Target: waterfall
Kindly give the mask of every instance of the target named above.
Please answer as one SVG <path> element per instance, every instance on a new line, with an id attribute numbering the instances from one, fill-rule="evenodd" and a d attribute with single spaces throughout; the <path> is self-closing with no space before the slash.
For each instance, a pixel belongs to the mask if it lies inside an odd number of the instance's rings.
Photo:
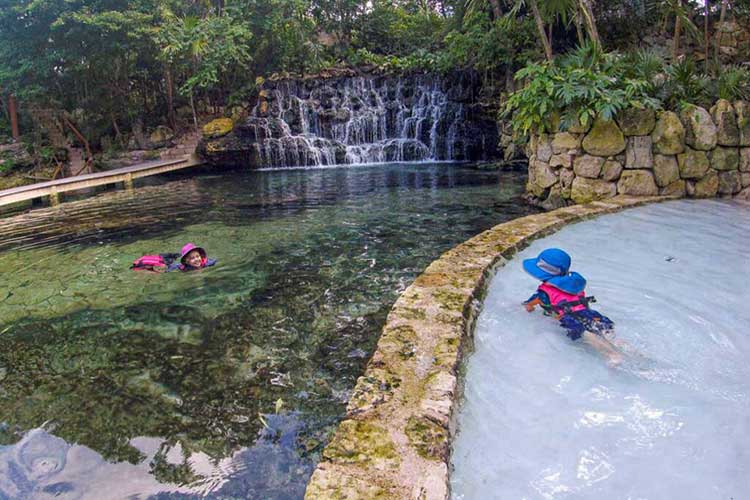
<path id="1" fill-rule="evenodd" d="M 493 120 L 473 110 L 472 102 L 478 83 L 472 78 L 452 78 L 430 75 L 391 77 L 369 75 L 326 79 L 286 80 L 267 82 L 247 121 L 236 128 L 236 134 L 247 147 L 254 167 L 282 167 L 404 161 L 430 161 L 483 159 L 496 153 L 497 129 Z"/>

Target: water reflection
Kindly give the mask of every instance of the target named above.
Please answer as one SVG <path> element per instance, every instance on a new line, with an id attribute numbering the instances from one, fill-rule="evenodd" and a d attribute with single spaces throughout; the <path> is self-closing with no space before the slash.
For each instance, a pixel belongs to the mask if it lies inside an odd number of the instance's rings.
<path id="1" fill-rule="evenodd" d="M 6 475 L 7 487 L 31 497 L 48 493 L 68 497 L 99 498 L 102 491 L 143 496 L 176 497 L 208 494 L 215 497 L 300 498 L 318 456 L 343 412 L 353 385 L 366 364 L 391 303 L 429 262 L 447 249 L 486 228 L 527 212 L 518 199 L 524 186 L 521 175 L 491 173 L 447 165 L 394 165 L 388 166 L 265 172 L 188 178 L 139 188 L 135 195 L 119 192 L 0 220 L 0 267 L 16 271 L 4 274 L 0 298 L 0 327 L 5 347 L 0 353 L 0 449 L 3 469 L 26 472 Z M 151 275 L 126 271 L 138 255 L 178 249 L 186 240 L 202 244 L 220 263 L 206 272 Z M 43 452 L 64 458 L 43 479 L 34 479 L 17 458 L 27 439 Z"/>

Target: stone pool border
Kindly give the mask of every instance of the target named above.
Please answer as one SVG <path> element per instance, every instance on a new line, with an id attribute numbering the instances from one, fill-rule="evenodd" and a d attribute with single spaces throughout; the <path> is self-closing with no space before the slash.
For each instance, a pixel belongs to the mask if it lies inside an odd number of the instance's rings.
<path id="1" fill-rule="evenodd" d="M 474 325 L 487 286 L 496 269 L 504 264 L 533 240 L 552 234 L 566 225 L 627 208 L 676 198 L 618 196 L 606 200 L 568 207 L 516 219 L 496 226 L 451 249 L 429 265 L 400 296 L 389 313 L 376 349 L 363 376 L 358 379 L 347 408 L 347 413 L 324 452 L 305 492 L 305 500 L 388 500 L 392 499 L 445 500 L 450 496 L 449 477 L 450 443 L 455 431 L 454 418 L 461 389 L 458 371 L 464 354 L 469 351 Z"/>

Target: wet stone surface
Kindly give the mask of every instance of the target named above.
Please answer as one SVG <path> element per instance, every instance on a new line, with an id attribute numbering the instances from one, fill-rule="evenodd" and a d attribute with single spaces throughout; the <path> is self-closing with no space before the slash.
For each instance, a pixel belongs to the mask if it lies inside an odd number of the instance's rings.
<path id="1" fill-rule="evenodd" d="M 524 181 L 518 174 L 489 172 L 451 165 L 403 165 L 242 173 L 221 176 L 175 177 L 137 188 L 134 196 L 120 191 L 0 220 L 0 266 L 13 272 L 4 274 L 0 297 L 0 461 L 0 497 L 32 496 L 48 492 L 95 497 L 103 490 L 117 497 L 190 498 L 299 498 L 334 429 L 343 416 L 357 380 L 371 356 L 392 303 L 417 275 L 444 251 L 491 226 L 528 213 L 520 201 Z M 175 251 L 188 240 L 203 246 L 220 264 L 202 272 L 153 275 L 128 271 L 130 263 L 141 254 Z M 399 359 L 416 361 L 414 332 L 406 328 L 397 331 Z M 402 383 L 400 377 L 383 370 L 369 380 L 373 387 L 393 391 Z M 415 424 L 414 430 L 428 454 L 435 453 L 430 428 Z M 370 424 L 357 426 L 354 434 L 379 435 L 381 428 Z M 368 391 L 359 392 L 356 404 L 367 404 Z M 132 481 L 118 481 L 125 473 Z"/>

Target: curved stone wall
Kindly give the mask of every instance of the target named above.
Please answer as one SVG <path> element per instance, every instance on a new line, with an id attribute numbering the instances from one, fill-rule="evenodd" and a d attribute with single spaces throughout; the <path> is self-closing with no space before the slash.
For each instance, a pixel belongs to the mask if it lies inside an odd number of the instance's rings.
<path id="1" fill-rule="evenodd" d="M 448 251 L 430 265 L 398 299 L 389 314 L 376 350 L 363 376 L 359 378 L 347 408 L 347 414 L 327 447 L 306 491 L 305 500 L 363 499 L 385 499 L 444 500 L 449 497 L 448 474 L 451 440 L 454 430 L 452 422 L 460 391 L 458 371 L 463 356 L 468 350 L 474 323 L 489 279 L 496 269 L 535 239 L 553 233 L 568 224 L 629 207 L 671 198 L 618 196 L 607 200 L 572 206 L 517 219 L 497 226 Z"/>
<path id="2" fill-rule="evenodd" d="M 668 110 L 655 114 L 652 110 L 631 108 L 623 111 L 613 121 L 596 120 L 590 128 L 577 126 L 552 134 L 532 135 L 527 149 L 529 159 L 527 192 L 546 209 L 609 198 L 618 195 L 652 196 L 659 194 L 701 198 L 738 196 L 747 199 L 750 195 L 750 103 L 743 101 L 730 102 L 721 98 L 709 110 L 688 104 L 677 114 Z"/>

